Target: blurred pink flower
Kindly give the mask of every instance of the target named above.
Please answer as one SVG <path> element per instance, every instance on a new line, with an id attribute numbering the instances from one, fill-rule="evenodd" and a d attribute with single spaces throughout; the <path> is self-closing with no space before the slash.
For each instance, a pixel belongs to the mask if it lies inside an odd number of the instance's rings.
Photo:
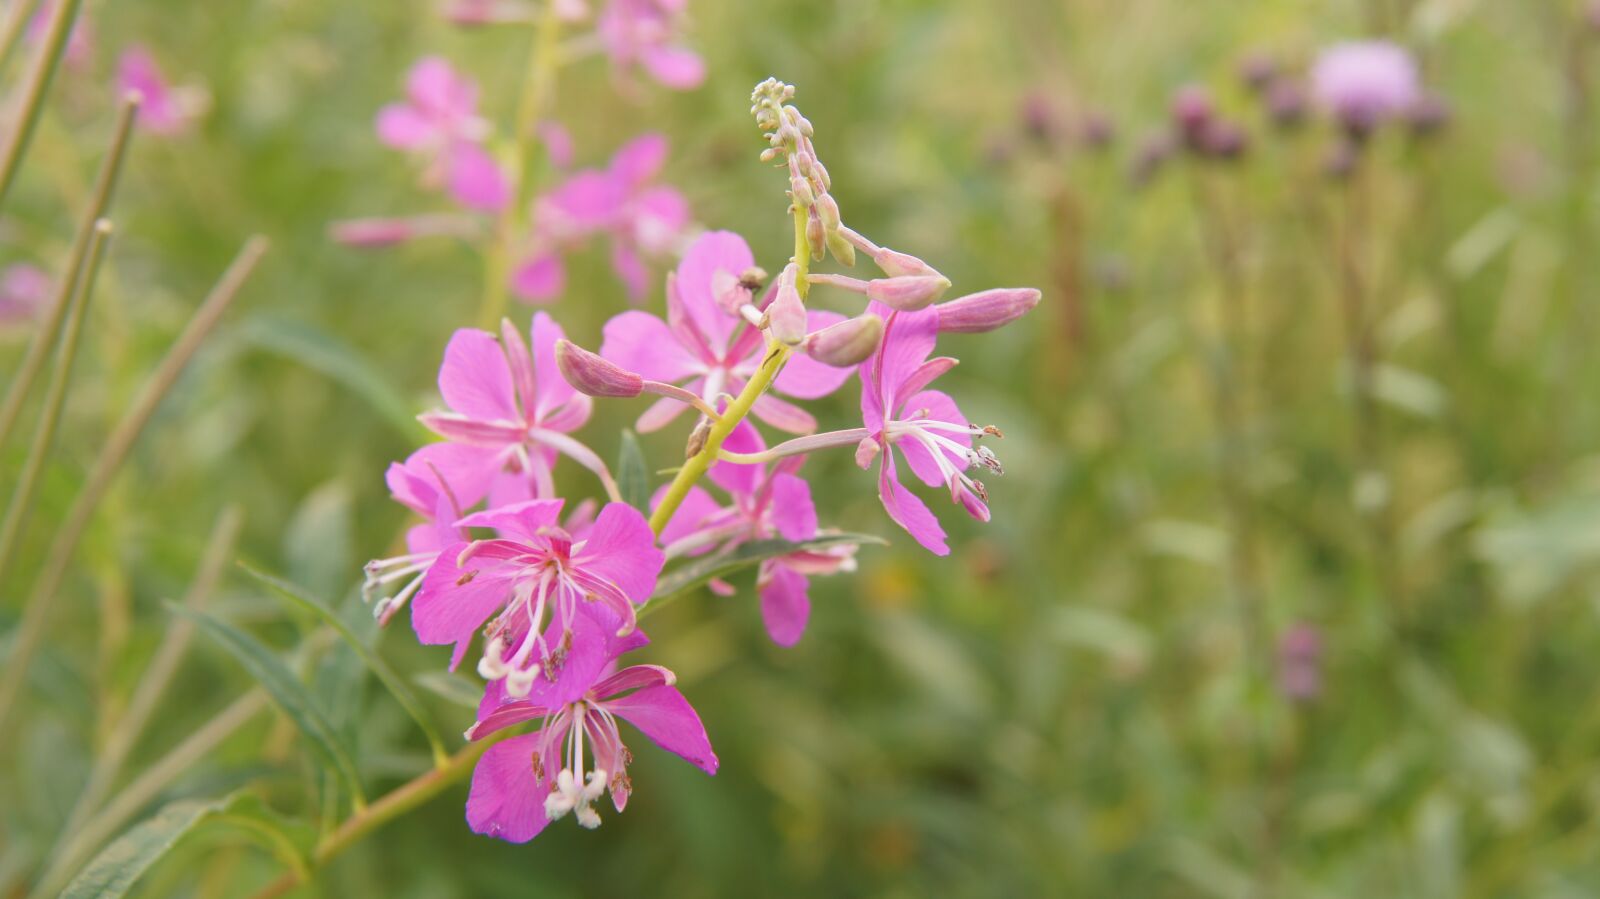
<path id="1" fill-rule="evenodd" d="M 67 67 L 77 70 L 86 69 L 92 61 L 95 43 L 93 27 L 85 9 L 81 8 L 61 59 Z M 51 16 L 58 0 L 42 0 L 26 30 L 26 37 L 29 42 L 36 43 L 43 40 L 47 35 Z"/>
<path id="2" fill-rule="evenodd" d="M 1293 702 L 1308 702 L 1317 698 L 1322 692 L 1322 668 L 1323 640 L 1320 632 L 1314 625 L 1299 623 L 1286 630 L 1278 642 L 1278 682 L 1281 693 Z"/>
<path id="3" fill-rule="evenodd" d="M 433 189 L 445 189 L 462 205 L 478 210 L 497 211 L 510 201 L 510 187 L 499 166 L 482 145 L 490 133 L 490 124 L 477 114 L 477 86 L 471 79 L 459 74 L 443 58 L 427 57 L 415 64 L 408 77 L 406 101 L 385 106 L 377 115 L 376 128 L 379 138 L 387 145 L 413 154 L 424 160 L 423 184 Z"/>
<path id="4" fill-rule="evenodd" d="M 50 300 L 53 287 L 53 279 L 39 267 L 25 263 L 17 263 L 9 266 L 0 274 L 0 328 L 11 326 L 21 326 L 31 323 Z"/>
<path id="5" fill-rule="evenodd" d="M 578 247 L 597 234 L 610 237 L 612 267 L 636 303 L 646 294 L 649 276 L 644 258 L 666 255 L 676 247 L 690 221 L 687 199 L 674 187 L 652 184 L 664 163 L 669 146 L 664 136 L 650 133 L 634 139 L 619 149 L 605 169 L 580 169 L 535 202 L 531 252 L 513 273 L 511 287 L 517 295 L 531 302 L 549 302 L 557 297 L 565 288 L 565 268 L 561 255 Z M 547 137 L 554 162 L 562 145 L 559 133 L 553 141 Z"/>
<path id="6" fill-rule="evenodd" d="M 946 486 L 953 500 L 982 522 L 989 519 L 985 487 L 964 472 L 975 465 L 999 474 L 1003 469 L 988 448 L 974 448 L 974 438 L 998 432 L 970 424 L 947 394 L 924 388 L 957 363 L 950 357 L 927 358 L 934 349 L 940 314 L 934 309 L 897 313 L 877 302 L 868 307 L 885 318 L 885 333 L 877 354 L 861 366 L 861 408 L 868 436 L 857 450 L 857 462 L 865 470 L 875 458 L 879 463 L 879 496 L 889 515 L 927 549 L 941 556 L 949 553 L 943 529 L 927 506 L 899 482 L 893 449 L 898 448 L 919 480 L 929 486 Z"/>
<path id="7" fill-rule="evenodd" d="M 717 462 L 708 473 L 711 480 L 729 493 L 733 503 L 721 507 L 703 487 L 693 487 L 664 529 L 660 538 L 670 554 L 695 555 L 713 550 L 726 551 L 746 541 L 779 538 L 797 542 L 811 539 L 821 534 L 808 482 L 795 475 L 805 458 L 795 455 L 768 466 Z M 756 584 L 764 623 L 771 639 L 780 646 L 793 646 L 803 634 L 809 618 L 809 576 L 853 570 L 856 545 L 843 545 L 823 550 L 790 553 L 764 561 L 758 566 Z M 767 448 L 754 427 L 743 421 L 728 437 L 723 447 L 731 452 L 756 453 Z M 723 582 L 713 582 L 712 589 L 728 595 L 733 589 Z M 665 494 L 665 486 L 657 493 L 656 502 Z"/>
<path id="8" fill-rule="evenodd" d="M 192 89 L 176 87 L 169 84 L 152 55 L 145 46 L 134 44 L 125 49 L 118 60 L 116 81 L 119 94 L 137 93 L 142 99 L 137 119 L 138 126 L 148 132 L 160 135 L 172 135 L 182 132 L 197 118 L 205 100 Z"/>
<path id="9" fill-rule="evenodd" d="M 474 832 L 521 844 L 535 838 L 547 824 L 572 812 L 582 827 L 596 828 L 601 820 L 592 805 L 608 791 L 616 811 L 623 812 L 633 789 L 626 769 L 632 758 L 620 735 L 618 719 L 627 720 L 659 746 L 712 775 L 720 765 L 699 716 L 675 686 L 674 673 L 656 665 L 637 665 L 607 674 L 617 657 L 648 642 L 639 631 L 621 639 L 597 619 L 581 611 L 574 620 L 573 645 L 594 647 L 593 659 L 602 663 L 579 670 L 568 665 L 559 684 L 542 683 L 524 699 L 508 701 L 502 682 L 490 683 L 480 704 L 479 719 L 465 736 L 476 741 L 509 726 L 543 718 L 540 730 L 505 740 L 489 748 L 475 768 L 465 814 Z"/>
<path id="10" fill-rule="evenodd" d="M 705 79 L 705 64 L 697 54 L 677 42 L 679 23 L 687 0 L 611 0 L 600 15 L 597 24 L 597 33 L 614 66 L 621 72 L 638 65 L 664 86 L 680 90 L 698 87 Z"/>
<path id="11" fill-rule="evenodd" d="M 559 373 L 553 346 L 565 335 L 546 313 L 535 314 L 531 327 L 532 352 L 509 321 L 503 323 L 500 337 L 477 329 L 458 329 L 447 346 L 437 383 L 448 410 L 420 415 L 419 420 L 449 441 L 429 457 L 462 508 L 469 508 L 488 495 L 490 507 L 556 495 L 551 470 L 558 454 L 566 455 L 605 478 L 605 464 L 588 448 L 568 434 L 586 423 L 592 410 L 592 399 L 575 391 Z"/>
<path id="12" fill-rule="evenodd" d="M 384 476 L 392 497 L 424 519 L 406 533 L 407 552 L 401 556 L 371 561 L 365 567 L 364 595 L 369 601 L 381 591 L 385 593 L 373 606 L 374 617 L 384 624 L 405 605 L 421 586 L 424 575 L 444 547 L 464 540 L 463 532 L 452 525 L 463 513 L 437 465 L 437 458 L 441 452 L 448 452 L 449 444 L 434 444 L 417 450 L 403 463 L 392 463 Z M 389 588 L 399 582 L 399 590 Z"/>
<path id="13" fill-rule="evenodd" d="M 751 289 L 742 280 L 754 266 L 753 254 L 743 238 L 731 231 L 701 234 L 689 247 L 667 287 L 667 321 L 642 311 L 628 311 L 612 318 L 605 327 L 601 355 L 620 366 L 652 380 L 684 386 L 715 407 L 723 393 L 737 394 L 758 368 L 765 349 L 764 335 L 733 312 L 742 304 L 753 300 Z M 851 376 L 851 370 L 831 367 L 801 354 L 794 354 L 777 377 L 772 391 L 801 399 L 815 399 L 833 393 Z M 775 427 L 795 433 L 814 432 L 817 423 L 809 413 L 769 392 L 757 399 L 752 414 Z M 664 427 L 686 408 L 680 401 L 665 397 L 646 410 L 637 421 L 637 428 L 644 433 Z M 812 310 L 808 316 L 808 330 L 814 331 L 845 319 L 838 313 Z"/>
<path id="14" fill-rule="evenodd" d="M 1404 115 L 1422 96 L 1416 64 L 1409 52 L 1398 45 L 1385 41 L 1360 41 L 1334 45 L 1321 53 L 1312 71 L 1312 92 L 1319 104 L 1346 128 L 1357 134 L 1367 133 L 1380 124 Z"/>

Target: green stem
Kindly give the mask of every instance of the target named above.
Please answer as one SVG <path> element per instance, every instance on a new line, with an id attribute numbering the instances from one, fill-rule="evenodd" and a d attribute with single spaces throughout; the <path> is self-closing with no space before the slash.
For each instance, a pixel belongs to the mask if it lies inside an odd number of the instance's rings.
<path id="1" fill-rule="evenodd" d="M 547 99 L 554 92 L 555 78 L 562 60 L 559 43 L 561 21 L 554 3 L 546 3 L 538 24 L 531 57 L 521 91 L 513 134 L 514 156 L 511 165 L 513 182 L 510 200 L 499 215 L 494 235 L 486 256 L 484 295 L 479 317 L 481 327 L 492 330 L 505 314 L 513 241 L 529 222 L 519 222 L 519 215 L 530 206 L 528 194 L 532 185 L 533 153 L 537 126 Z"/>
<path id="2" fill-rule="evenodd" d="M 102 219 L 96 230 L 71 307 L 56 356 L 56 362 L 30 450 L 0 527 L 0 583 L 5 583 L 4 578 L 32 510 L 33 498 L 42 472 L 49 459 L 70 384 L 73 365 L 96 275 L 110 237 L 111 223 Z"/>
<path id="3" fill-rule="evenodd" d="M 75 236 L 68 262 L 47 315 L 34 334 L 20 368 L 12 380 L 0 405 L 0 445 L 4 444 L 32 385 L 56 339 L 58 331 L 74 291 L 98 221 L 105 215 L 119 178 L 138 104 L 130 99 L 122 106 L 111 143 L 101 164 L 90 203 L 86 209 Z"/>
<path id="4" fill-rule="evenodd" d="M 377 800 L 361 812 L 354 814 L 323 839 L 314 852 L 311 865 L 314 870 L 324 866 L 335 857 L 383 825 L 423 804 L 466 776 L 483 753 L 500 738 L 510 735 L 511 731 L 503 731 L 497 735 L 468 745 L 449 758 L 443 766 L 429 770 Z M 293 871 L 284 874 L 256 894 L 256 899 L 280 896 L 302 884 L 302 878 Z"/>
<path id="5" fill-rule="evenodd" d="M 766 353 L 759 367 L 735 399 L 713 424 L 704 444 L 679 470 L 663 499 L 650 517 L 650 526 L 658 537 L 690 491 L 717 458 L 723 443 L 733 430 L 748 415 L 756 400 L 768 389 L 792 351 L 788 346 L 769 338 Z M 794 261 L 797 267 L 796 286 L 803 300 L 808 290 L 807 278 L 810 256 L 806 233 L 806 211 L 796 206 L 794 210 L 795 244 Z"/>
<path id="6" fill-rule="evenodd" d="M 4 201 L 28 148 L 47 94 L 76 21 L 83 0 L 62 0 L 53 13 L 45 41 L 40 47 L 29 72 L 18 114 L 10 123 L 10 131 L 0 152 L 0 205 Z"/>
<path id="7" fill-rule="evenodd" d="M 4 25 L 0 27 L 0 67 L 6 62 L 39 6 L 40 0 L 19 0 L 12 7 Z"/>

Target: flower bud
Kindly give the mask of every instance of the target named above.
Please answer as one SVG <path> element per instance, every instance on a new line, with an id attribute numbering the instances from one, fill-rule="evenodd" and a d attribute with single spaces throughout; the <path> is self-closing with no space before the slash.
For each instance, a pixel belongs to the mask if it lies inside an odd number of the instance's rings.
<path id="1" fill-rule="evenodd" d="M 1038 305 L 1041 298 L 1040 290 L 1028 288 L 996 288 L 961 297 L 934 307 L 938 314 L 938 330 L 943 333 L 983 333 L 995 330 L 1018 319 Z"/>
<path id="2" fill-rule="evenodd" d="M 855 460 L 857 465 L 864 470 L 869 468 L 879 453 L 881 448 L 878 442 L 869 436 L 858 443 L 855 453 Z"/>
<path id="3" fill-rule="evenodd" d="M 628 371 L 598 355 L 588 351 L 565 339 L 557 341 L 555 350 L 558 367 L 565 380 L 578 391 L 589 396 L 631 398 L 641 394 L 643 386 L 642 375 Z"/>
<path id="4" fill-rule="evenodd" d="M 826 238 L 821 220 L 815 206 L 810 209 L 806 231 L 807 241 L 812 261 L 822 261 L 826 252 Z"/>
<path id="5" fill-rule="evenodd" d="M 949 280 L 940 275 L 907 275 L 869 281 L 867 285 L 867 297 L 898 310 L 911 311 L 922 309 L 937 300 L 950 286 Z"/>
<path id="6" fill-rule="evenodd" d="M 853 267 L 855 263 L 855 251 L 853 246 L 841 236 L 837 229 L 826 233 L 826 242 L 828 250 L 840 264 L 849 267 Z"/>
<path id="7" fill-rule="evenodd" d="M 766 309 L 767 331 L 773 338 L 788 346 L 798 345 L 806 336 L 807 314 L 795 284 L 796 272 L 795 264 L 791 263 L 780 276 L 775 299 Z"/>
<path id="8" fill-rule="evenodd" d="M 794 202 L 800 209 L 809 209 L 816 201 L 815 196 L 807 179 L 803 177 L 797 176 L 790 179 L 790 192 Z"/>
<path id="9" fill-rule="evenodd" d="M 882 319 L 874 314 L 868 313 L 857 317 L 838 322 L 807 335 L 801 344 L 802 351 L 818 361 L 834 367 L 848 367 L 856 365 L 864 361 L 875 352 L 881 340 L 884 328 Z"/>
<path id="10" fill-rule="evenodd" d="M 1213 120 L 1215 111 L 1213 102 L 1208 92 L 1204 88 L 1197 85 L 1186 85 L 1175 93 L 1171 102 L 1170 115 L 1178 131 L 1189 145 L 1198 146 Z"/>

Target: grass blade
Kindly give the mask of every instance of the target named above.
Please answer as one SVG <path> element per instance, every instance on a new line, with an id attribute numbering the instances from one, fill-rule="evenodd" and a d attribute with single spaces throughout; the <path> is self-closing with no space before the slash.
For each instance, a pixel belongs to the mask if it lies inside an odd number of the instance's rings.
<path id="1" fill-rule="evenodd" d="M 624 429 L 622 433 L 617 466 L 617 483 L 622 500 L 648 516 L 649 512 L 650 492 L 649 475 L 644 456 L 637 437 L 632 430 Z"/>
<path id="2" fill-rule="evenodd" d="M 295 584 L 240 563 L 240 567 L 248 574 L 291 603 L 312 613 L 336 632 L 378 678 L 421 729 L 429 743 L 436 765 L 442 766 L 449 758 L 437 730 L 416 695 L 399 675 L 389 665 L 358 637 L 338 615 L 322 601 Z"/>
<path id="3" fill-rule="evenodd" d="M 218 641 L 267 691 L 279 707 L 306 737 L 314 752 L 345 781 L 351 791 L 357 810 L 365 807 L 365 798 L 354 763 L 340 740 L 336 730 L 302 683 L 272 651 L 253 636 L 207 613 L 170 604 L 168 608 L 175 613 L 195 621 L 201 629 Z"/>
<path id="4" fill-rule="evenodd" d="M 270 317 L 254 317 L 242 328 L 244 340 L 255 346 L 283 356 L 329 377 L 363 398 L 388 422 L 410 440 L 421 433 L 410 406 L 366 360 L 351 347 L 329 334 L 309 324 Z"/>

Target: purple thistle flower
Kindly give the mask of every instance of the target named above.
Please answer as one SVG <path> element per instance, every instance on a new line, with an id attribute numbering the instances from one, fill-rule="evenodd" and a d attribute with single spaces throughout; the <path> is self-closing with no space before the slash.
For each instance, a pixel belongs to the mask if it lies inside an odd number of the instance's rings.
<path id="1" fill-rule="evenodd" d="M 385 106 L 379 113 L 375 124 L 379 138 L 389 146 L 416 155 L 424 161 L 423 184 L 431 189 L 445 188 L 460 204 L 476 210 L 497 211 L 510 201 L 510 185 L 495 161 L 482 146 L 492 127 L 477 114 L 477 85 L 469 78 L 459 74 L 445 59 L 428 56 L 417 63 L 408 75 L 406 101 Z"/>
<path id="2" fill-rule="evenodd" d="M 676 248 L 691 218 L 686 198 L 674 187 L 653 183 L 667 159 L 668 143 L 664 136 L 650 132 L 634 139 L 619 149 L 605 169 L 581 169 L 536 201 L 530 252 L 512 275 L 511 288 L 517 295 L 532 302 L 548 302 L 560 295 L 566 283 L 562 253 L 576 248 L 597 234 L 610 237 L 612 266 L 636 303 L 646 294 L 649 278 L 644 258 L 663 256 Z"/>
<path id="3" fill-rule="evenodd" d="M 997 429 L 969 424 L 949 395 L 925 388 L 957 363 L 950 357 L 928 358 L 935 345 L 939 316 L 938 311 L 894 312 L 877 304 L 868 308 L 885 317 L 885 333 L 877 355 L 861 366 L 861 408 L 868 435 L 857 449 L 857 462 L 865 470 L 876 458 L 879 463 L 879 495 L 889 515 L 927 549 L 941 556 L 949 553 L 941 526 L 926 505 L 899 482 L 893 449 L 901 451 L 916 477 L 929 486 L 946 486 L 953 500 L 979 521 L 989 520 L 985 486 L 965 473 L 970 466 L 982 466 L 997 475 L 1004 472 L 997 458 L 985 447 L 974 448 L 974 438 L 999 434 Z"/>
<path id="4" fill-rule="evenodd" d="M 412 623 L 420 641 L 428 645 L 455 644 L 450 668 L 458 666 L 476 632 L 488 621 L 486 645 L 477 671 L 488 680 L 504 680 L 508 695 L 526 697 L 536 682 L 560 685 L 602 664 L 593 660 L 601 644 L 575 636 L 580 616 L 591 616 L 620 638 L 635 632 L 636 605 L 648 600 L 665 559 L 641 513 L 624 503 L 607 503 L 581 540 L 557 523 L 564 501 L 546 498 L 479 512 L 455 522 L 458 528 L 495 528 L 501 537 L 453 544 L 442 550 L 426 575 L 412 605 Z"/>
<path id="5" fill-rule="evenodd" d="M 693 487 L 660 536 L 669 556 L 730 550 L 745 541 L 781 538 L 796 542 L 812 539 L 821 533 L 808 482 L 796 475 L 805 458 L 794 455 L 767 466 L 720 461 L 710 469 L 709 478 L 731 496 L 731 505 L 720 506 L 707 490 Z M 761 562 L 756 580 L 763 621 L 773 643 L 787 647 L 799 642 L 810 616 L 809 576 L 854 570 L 856 545 L 844 545 L 822 550 L 790 553 Z M 767 448 L 754 427 L 744 422 L 731 433 L 723 447 L 732 452 L 757 453 Z M 712 589 L 727 596 L 733 592 L 731 585 L 714 581 Z M 656 503 L 665 492 L 665 488 L 657 492 Z"/>
<path id="6" fill-rule="evenodd" d="M 1408 51 L 1398 45 L 1385 41 L 1361 41 L 1335 45 L 1323 51 L 1315 63 L 1312 74 L 1312 91 L 1319 104 L 1353 135 L 1365 135 L 1384 122 L 1403 116 L 1420 99 L 1421 91 L 1416 64 Z"/>
<path id="7" fill-rule="evenodd" d="M 766 344 L 761 331 L 734 313 L 740 306 L 753 302 L 754 289 L 747 275 L 755 269 L 753 256 L 743 237 L 728 231 L 704 233 L 691 244 L 667 286 L 667 321 L 642 311 L 628 311 L 612 318 L 605 327 L 601 356 L 648 379 L 683 386 L 714 407 L 723 394 L 737 394 L 759 366 Z M 797 353 L 789 360 L 773 384 L 774 392 L 803 399 L 816 399 L 834 392 L 851 376 L 851 370 L 832 367 Z M 814 432 L 817 422 L 808 412 L 769 393 L 759 397 L 752 410 L 755 416 L 773 426 L 796 434 Z M 678 399 L 664 398 L 647 409 L 638 420 L 637 429 L 646 433 L 664 427 L 686 408 Z M 812 310 L 807 313 L 807 331 L 815 331 L 845 319 L 838 313 Z"/>
<path id="8" fill-rule="evenodd" d="M 610 477 L 603 462 L 592 450 L 568 434 L 586 423 L 592 411 L 592 399 L 575 391 L 559 373 L 554 345 L 565 336 L 561 328 L 543 311 L 534 316 L 530 332 L 532 351 L 509 321 L 503 322 L 500 338 L 479 329 L 456 330 L 446 349 L 439 375 L 439 390 L 448 409 L 418 416 L 420 421 L 450 442 L 430 457 L 464 508 L 469 508 L 488 495 L 490 507 L 556 495 L 551 472 L 558 455 L 566 455 L 608 482 Z"/>
<path id="9" fill-rule="evenodd" d="M 576 618 L 575 644 L 596 647 L 592 658 L 601 663 L 579 672 L 569 664 L 558 684 L 541 684 L 524 699 L 507 701 L 502 683 L 490 683 L 480 706 L 479 719 L 465 735 L 474 741 L 509 726 L 542 718 L 540 730 L 502 741 L 488 749 L 476 766 L 465 813 L 473 831 L 520 844 L 535 838 L 548 823 L 572 813 L 583 827 L 596 828 L 601 820 L 592 805 L 608 791 L 616 811 L 623 812 L 633 789 L 626 769 L 633 757 L 621 738 L 618 719 L 627 720 L 659 746 L 712 775 L 720 765 L 699 716 L 675 686 L 674 673 L 658 666 L 639 665 L 606 674 L 617 657 L 648 642 L 639 631 L 621 639 L 594 618 L 581 614 Z"/>

